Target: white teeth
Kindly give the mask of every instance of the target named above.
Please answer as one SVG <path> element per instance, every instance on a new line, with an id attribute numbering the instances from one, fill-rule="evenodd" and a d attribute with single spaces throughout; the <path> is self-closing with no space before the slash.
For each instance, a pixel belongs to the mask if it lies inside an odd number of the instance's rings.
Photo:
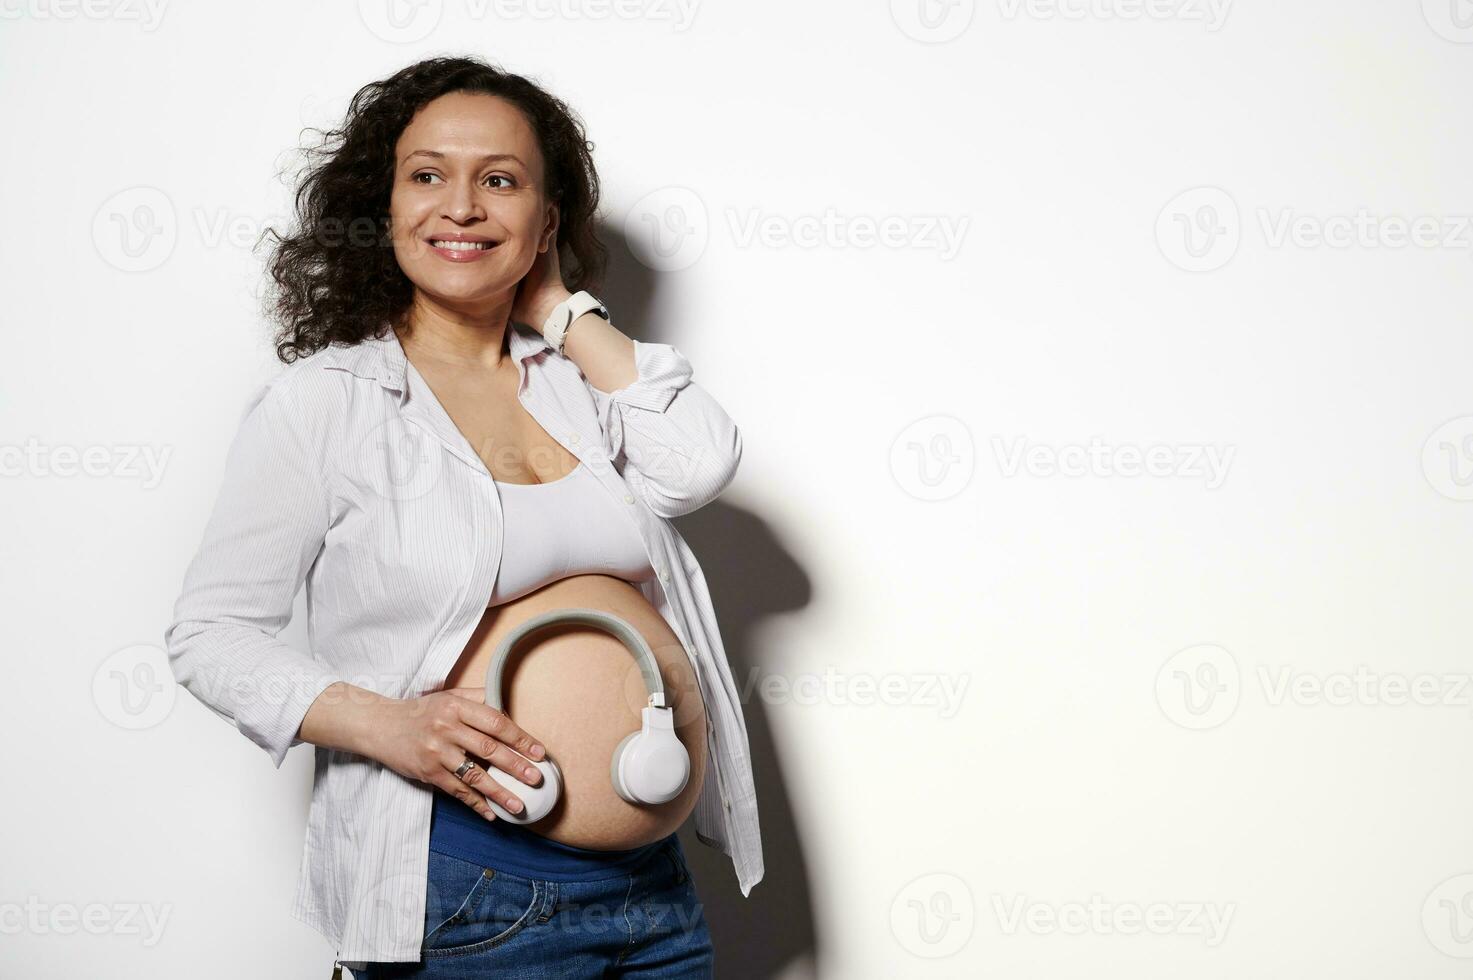
<path id="1" fill-rule="evenodd" d="M 432 240 L 432 246 L 454 250 L 484 250 L 490 248 L 493 243 L 487 242 L 470 242 L 452 241 Z"/>

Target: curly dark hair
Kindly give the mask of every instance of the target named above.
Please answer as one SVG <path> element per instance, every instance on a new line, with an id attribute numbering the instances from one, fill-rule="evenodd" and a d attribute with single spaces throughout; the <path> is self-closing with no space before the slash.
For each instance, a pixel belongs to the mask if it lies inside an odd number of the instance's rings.
<path id="1" fill-rule="evenodd" d="M 308 129 L 321 135 L 318 145 L 300 150 L 306 158 L 296 189 L 294 224 L 286 236 L 269 227 L 262 236 L 275 240 L 267 265 L 274 286 L 266 303 L 267 315 L 280 324 L 274 336 L 277 357 L 288 364 L 334 343 L 355 344 L 399 321 L 408 311 L 415 289 L 395 259 L 388 221 L 397 140 L 417 112 L 431 100 L 455 92 L 489 93 L 507 100 L 522 112 L 534 132 L 545 162 L 547 195 L 559 208 L 557 239 L 564 282 L 571 291 L 599 289 L 608 255 L 595 230 L 600 187 L 582 121 L 566 104 L 530 80 L 473 57 L 437 57 L 415 63 L 382 80 L 365 85 L 353 96 L 340 129 Z"/>

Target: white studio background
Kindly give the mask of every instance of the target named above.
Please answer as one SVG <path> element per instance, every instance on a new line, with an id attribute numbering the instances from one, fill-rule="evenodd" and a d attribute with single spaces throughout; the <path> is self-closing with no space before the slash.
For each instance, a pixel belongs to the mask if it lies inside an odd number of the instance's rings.
<path id="1" fill-rule="evenodd" d="M 168 678 L 161 636 L 220 480 L 226 447 L 252 383 L 278 370 L 259 308 L 262 227 L 287 214 L 289 187 L 275 176 L 308 125 L 331 125 L 356 89 L 427 55 L 473 53 L 544 82 L 588 122 L 615 244 L 614 322 L 633 336 L 675 343 L 743 429 L 743 469 L 719 502 L 679 521 L 706 569 L 749 717 L 768 876 L 743 900 L 728 861 L 685 835 L 727 978 L 1452 978 L 1473 969 L 1473 723 L 1468 590 L 1473 581 L 1473 227 L 1473 14 L 1464 0 L 874 0 L 864 3 L 440 0 L 317 4 L 6 0 L 0 3 L 0 260 L 8 295 L 2 357 L 6 791 L 0 821 L 0 977 L 326 980 L 333 949 L 290 915 L 313 759 L 298 747 L 282 769 Z"/>

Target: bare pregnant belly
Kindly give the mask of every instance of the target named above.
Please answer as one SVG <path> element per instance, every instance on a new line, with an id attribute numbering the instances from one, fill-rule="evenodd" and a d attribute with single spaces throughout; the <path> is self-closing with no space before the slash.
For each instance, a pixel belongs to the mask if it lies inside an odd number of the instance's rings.
<path id="1" fill-rule="evenodd" d="M 691 771 L 687 785 L 676 798 L 664 804 L 637 807 L 618 796 L 609 778 L 613 751 L 626 734 L 639 729 L 648 697 L 636 661 L 618 639 L 596 628 L 579 626 L 550 628 L 522 641 L 507 663 L 503 676 L 503 706 L 513 721 L 544 744 L 563 774 L 564 786 L 560 801 L 550 814 L 527 828 L 548 838 L 574 846 L 606 850 L 632 848 L 663 838 L 680 826 L 694 808 L 702 786 L 707 761 L 706 712 L 690 661 L 674 632 L 634 585 L 612 576 L 589 574 L 560 579 L 512 602 L 488 608 L 445 683 L 446 687 L 484 687 L 491 657 L 501 640 L 519 624 L 546 611 L 571 607 L 593 608 L 622 618 L 644 637 L 659 665 L 668 703 L 674 707 L 675 734 L 690 755 Z"/>

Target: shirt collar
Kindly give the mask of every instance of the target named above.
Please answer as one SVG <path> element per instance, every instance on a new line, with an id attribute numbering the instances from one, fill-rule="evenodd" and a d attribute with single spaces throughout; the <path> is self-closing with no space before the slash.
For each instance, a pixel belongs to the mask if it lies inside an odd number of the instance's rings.
<path id="1" fill-rule="evenodd" d="M 322 363 L 328 367 L 340 367 L 358 376 L 377 380 L 384 386 L 403 394 L 407 392 L 407 370 L 408 360 L 397 334 L 390 328 L 386 328 L 380 336 L 371 336 L 360 343 L 349 346 L 331 346 L 321 351 Z M 509 348 L 511 354 L 519 363 L 545 350 L 552 350 L 552 345 L 541 334 L 531 328 L 512 322 L 507 326 L 510 331 Z"/>

